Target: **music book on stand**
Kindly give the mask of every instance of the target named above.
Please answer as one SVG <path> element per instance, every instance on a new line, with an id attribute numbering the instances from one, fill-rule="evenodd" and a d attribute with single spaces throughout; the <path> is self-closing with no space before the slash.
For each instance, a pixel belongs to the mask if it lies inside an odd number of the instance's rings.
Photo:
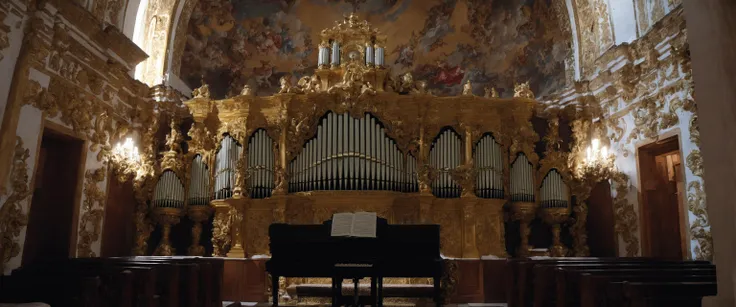
<path id="1" fill-rule="evenodd" d="M 370 238 L 376 238 L 377 216 L 375 212 L 361 212 L 351 213 L 334 213 L 332 220 L 331 237 L 347 237 Z"/>

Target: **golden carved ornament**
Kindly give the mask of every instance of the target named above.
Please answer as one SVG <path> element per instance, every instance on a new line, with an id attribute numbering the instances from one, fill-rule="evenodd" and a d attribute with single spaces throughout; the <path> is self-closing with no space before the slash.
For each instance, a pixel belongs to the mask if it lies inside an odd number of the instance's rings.
<path id="1" fill-rule="evenodd" d="M 527 82 L 516 84 L 514 88 L 514 97 L 532 99 L 534 99 L 534 95 L 530 88 L 530 85 L 528 81 Z"/>
<path id="2" fill-rule="evenodd" d="M 87 170 L 85 173 L 84 196 L 84 200 L 82 204 L 80 221 L 78 233 L 77 254 L 78 257 L 94 257 L 98 256 L 92 250 L 92 245 L 100 239 L 102 223 L 104 218 L 104 206 L 106 202 L 106 195 L 99 187 L 99 183 L 105 180 L 106 167 L 102 167 L 95 170 Z"/>
<path id="3" fill-rule="evenodd" d="M 639 229 L 639 219 L 633 205 L 628 200 L 629 187 L 630 185 L 628 175 L 620 172 L 613 172 L 611 180 L 616 192 L 613 200 L 615 224 L 614 229 L 618 236 L 620 236 L 626 246 L 626 257 L 632 257 L 640 255 L 640 249 L 639 240 L 637 236 Z"/>
<path id="4" fill-rule="evenodd" d="M 213 256 L 218 257 L 225 257 L 230 249 L 231 243 L 231 229 L 233 225 L 233 219 L 236 214 L 234 211 L 235 209 L 223 203 L 222 206 L 218 205 L 214 205 L 215 209 L 215 217 L 213 223 L 213 232 L 212 236 L 213 252 Z"/>
<path id="5" fill-rule="evenodd" d="M 4 60 L 4 56 L 3 52 L 6 48 L 10 47 L 9 33 L 11 32 L 11 28 L 3 23 L 5 22 L 0 22 L 0 61 Z M 0 21 L 4 21 L 5 20 L 7 16 L 6 12 L 2 11 L 0 11 Z"/>
<path id="6" fill-rule="evenodd" d="M 450 170 L 450 175 L 453 181 L 457 182 L 460 186 L 462 188 L 461 197 L 475 197 L 475 189 L 477 170 L 473 165 L 472 160 L 471 162 L 465 163 L 461 165 L 456 168 Z"/>
<path id="7" fill-rule="evenodd" d="M 690 229 L 691 238 L 697 241 L 698 245 L 693 250 L 697 259 L 712 261 L 713 259 L 713 241 L 710 229 L 710 225 L 706 208 L 706 204 L 705 200 L 706 196 L 704 191 L 699 181 L 693 181 L 688 184 L 688 190 L 687 199 L 689 211 L 695 216 L 695 221 L 691 222 Z"/>
<path id="8" fill-rule="evenodd" d="M 11 259 L 19 255 L 21 250 L 21 245 L 18 241 L 22 228 L 28 225 L 28 214 L 24 208 L 24 203 L 31 194 L 29 185 L 28 166 L 29 150 L 24 148 L 22 139 L 16 136 L 16 142 L 13 159 L 10 188 L 10 193 L 0 209 L 0 228 L 2 252 L 2 261 L 0 261 L 0 269 L 4 269 L 5 265 Z"/>

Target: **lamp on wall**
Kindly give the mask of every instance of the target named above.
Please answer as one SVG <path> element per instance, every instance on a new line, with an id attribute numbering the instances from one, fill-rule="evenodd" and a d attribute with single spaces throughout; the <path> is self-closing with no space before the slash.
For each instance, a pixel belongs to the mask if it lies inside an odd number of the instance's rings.
<path id="1" fill-rule="evenodd" d="M 133 178 L 140 178 L 143 174 L 141 163 L 141 156 L 138 148 L 134 143 L 132 137 L 128 137 L 123 141 L 115 145 L 110 156 L 110 160 L 112 163 L 113 168 L 116 172 L 119 180 L 126 181 L 131 176 L 136 176 Z"/>

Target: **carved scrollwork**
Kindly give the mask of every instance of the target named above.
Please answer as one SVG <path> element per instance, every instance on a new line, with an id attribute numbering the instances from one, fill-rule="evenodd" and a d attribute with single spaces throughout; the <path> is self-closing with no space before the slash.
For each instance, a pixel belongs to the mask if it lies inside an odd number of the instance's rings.
<path id="1" fill-rule="evenodd" d="M 16 137 L 16 143 L 13 158 L 10 189 L 10 193 L 0 209 L 0 228 L 2 252 L 2 259 L 0 262 L 0 269 L 4 269 L 6 263 L 20 254 L 21 246 L 18 241 L 22 228 L 28 225 L 28 214 L 24 208 L 24 203 L 31 194 L 29 186 L 28 167 L 29 150 L 23 147 L 23 142 L 20 137 Z"/>
<path id="2" fill-rule="evenodd" d="M 79 239 L 77 246 L 77 257 L 96 257 L 96 253 L 92 249 L 92 245 L 100 239 L 102 222 L 103 221 L 104 205 L 106 201 L 106 195 L 99 187 L 99 183 L 105 180 L 105 174 L 106 168 L 102 167 L 95 170 L 87 170 L 85 174 L 84 195 L 84 200 L 82 204 L 82 214 L 80 218 L 79 231 L 78 230 Z"/>

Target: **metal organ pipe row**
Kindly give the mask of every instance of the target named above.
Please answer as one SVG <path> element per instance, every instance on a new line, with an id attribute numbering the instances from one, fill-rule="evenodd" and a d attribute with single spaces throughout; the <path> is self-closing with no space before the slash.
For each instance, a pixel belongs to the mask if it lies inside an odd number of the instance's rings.
<path id="1" fill-rule="evenodd" d="M 474 164 L 477 171 L 476 186 L 476 196 L 483 198 L 493 198 L 500 199 L 504 198 L 503 179 L 503 165 L 502 150 L 500 146 L 491 135 L 484 135 L 476 145 L 473 158 Z"/>
<path id="2" fill-rule="evenodd" d="M 231 136 L 227 135 L 221 140 L 220 147 L 217 152 L 215 164 L 216 168 L 215 177 L 215 199 L 224 199 L 232 197 L 235 181 L 237 162 L 242 153 L 242 146 L 234 139 Z"/>
<path id="3" fill-rule="evenodd" d="M 274 141 L 268 136 L 266 130 L 260 129 L 253 134 L 249 141 L 247 151 L 247 163 L 250 174 L 248 181 L 247 180 L 251 198 L 265 198 L 271 196 L 274 185 L 274 162 L 275 158 L 273 150 Z"/>
<path id="4" fill-rule="evenodd" d="M 517 157 L 511 166 L 510 179 L 510 195 L 512 201 L 530 202 L 534 202 L 534 176 L 533 167 L 524 153 L 517 154 Z"/>
<path id="5" fill-rule="evenodd" d="M 552 169 L 545 177 L 542 183 L 540 191 L 540 206 L 543 208 L 566 208 L 569 204 L 569 195 L 567 185 L 565 184 L 561 175 L 556 169 Z"/>
<path id="6" fill-rule="evenodd" d="M 211 199 L 210 188 L 210 175 L 208 166 L 204 162 L 201 155 L 196 155 L 192 161 L 190 169 L 190 180 L 188 194 L 188 205 L 201 205 L 205 206 L 208 205 Z"/>
<path id="7" fill-rule="evenodd" d="M 404 155 L 398 148 L 395 142 L 386 135 L 385 130 L 375 118 L 367 113 L 364 118 L 356 119 L 346 114 L 337 114 L 330 112 L 325 115 L 317 128 L 316 136 L 306 143 L 301 153 L 290 162 L 289 169 L 290 175 L 289 192 L 297 192 L 319 190 L 379 190 L 406 191 L 416 185 L 416 160 L 414 159 L 414 174 L 404 167 Z"/>
<path id="8" fill-rule="evenodd" d="M 174 172 L 170 170 L 166 170 L 161 175 L 155 187 L 152 203 L 152 207 L 157 208 L 184 208 L 185 192 L 183 183 Z"/>
<path id="9" fill-rule="evenodd" d="M 459 197 L 461 193 L 461 189 L 458 183 L 451 178 L 450 171 L 451 170 L 461 165 L 463 153 L 463 144 L 459 135 L 451 129 L 445 129 L 433 142 L 430 152 L 430 164 L 437 172 L 437 176 L 432 184 L 433 194 L 439 198 L 450 198 Z"/>

